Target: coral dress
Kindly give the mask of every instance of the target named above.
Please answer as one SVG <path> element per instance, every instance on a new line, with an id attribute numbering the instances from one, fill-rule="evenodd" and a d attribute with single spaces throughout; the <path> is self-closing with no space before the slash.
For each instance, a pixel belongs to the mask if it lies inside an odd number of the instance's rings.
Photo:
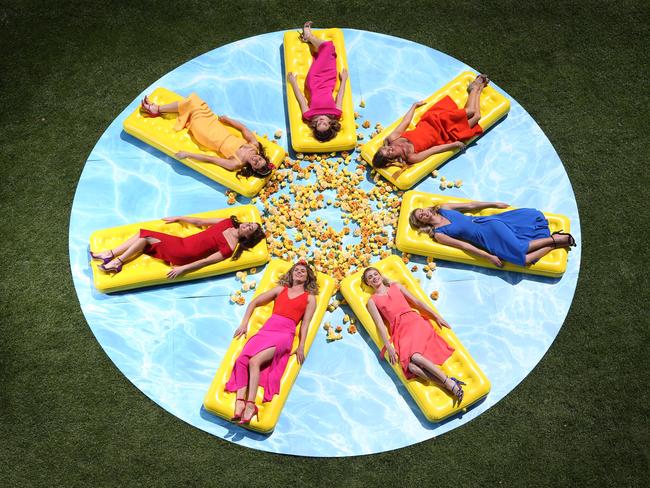
<path id="1" fill-rule="evenodd" d="M 465 141 L 484 132 L 478 123 L 470 129 L 465 109 L 459 109 L 454 101 L 449 96 L 445 96 L 431 107 L 420 119 L 413 130 L 402 133 L 400 137 L 407 138 L 413 145 L 415 153 L 420 152 L 435 146 L 461 141 Z"/>
<path id="2" fill-rule="evenodd" d="M 271 347 L 275 347 L 275 352 L 271 361 L 264 366 L 260 373 L 260 380 L 259 384 L 264 390 L 264 402 L 270 401 L 280 390 L 280 381 L 287 365 L 296 333 L 296 327 L 303 317 L 308 301 L 308 293 L 306 292 L 294 298 L 288 298 L 288 288 L 284 287 L 275 300 L 272 315 L 257 333 L 249 339 L 236 361 L 230 378 L 224 389 L 229 392 L 234 392 L 248 385 L 249 378 L 248 367 L 250 359 L 258 353 Z"/>
<path id="3" fill-rule="evenodd" d="M 223 258 L 226 259 L 231 256 L 233 252 L 223 234 L 225 230 L 234 227 L 231 219 L 227 218 L 198 233 L 185 237 L 180 237 L 160 232 L 140 228 L 139 237 L 153 237 L 161 242 L 145 246 L 144 253 L 167 262 L 173 265 L 184 265 L 206 257 L 218 251 L 222 254 Z"/>
<path id="4" fill-rule="evenodd" d="M 396 283 L 391 283 L 387 295 L 372 295 L 371 297 L 384 319 L 388 322 L 388 327 L 392 342 L 397 353 L 401 367 L 406 378 L 412 378 L 416 376 L 408 370 L 408 365 L 414 353 L 418 353 L 438 365 L 443 364 L 455 350 L 445 342 L 443 338 L 438 335 L 431 323 L 411 307 Z"/>
<path id="5" fill-rule="evenodd" d="M 532 240 L 550 237 L 548 222 L 540 210 L 529 208 L 521 208 L 490 216 L 472 217 L 455 210 L 439 209 L 439 213 L 451 223 L 433 230 L 438 233 L 442 233 L 454 238 L 469 242 L 504 260 L 524 267 L 529 244 Z"/>
<path id="6" fill-rule="evenodd" d="M 236 157 L 236 151 L 248 141 L 231 133 L 229 129 L 219 121 L 217 116 L 213 113 L 206 103 L 200 98 L 196 94 L 192 93 L 189 97 L 179 102 L 179 115 L 174 128 L 178 132 L 186 127 L 198 143 L 205 147 L 218 152 L 226 158 Z"/>
<path id="7" fill-rule="evenodd" d="M 342 113 L 336 106 L 333 94 L 336 85 L 338 74 L 336 63 L 336 53 L 334 44 L 330 40 L 320 44 L 318 52 L 314 54 L 314 58 L 307 75 L 305 85 L 309 93 L 309 110 L 303 114 L 303 120 L 308 121 L 312 118 L 319 115 L 327 115 L 339 119 Z"/>

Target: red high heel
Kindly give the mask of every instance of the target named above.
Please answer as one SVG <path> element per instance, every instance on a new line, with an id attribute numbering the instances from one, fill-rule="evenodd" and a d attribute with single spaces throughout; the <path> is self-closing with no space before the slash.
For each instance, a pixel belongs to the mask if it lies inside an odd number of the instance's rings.
<path id="1" fill-rule="evenodd" d="M 146 95 L 141 102 L 140 108 L 144 113 L 145 116 L 151 118 L 160 117 L 162 114 L 159 109 L 159 105 L 157 111 L 153 112 L 152 108 L 155 104 L 150 102 Z"/>
<path id="2" fill-rule="evenodd" d="M 246 404 L 251 403 L 254 405 L 254 410 L 252 414 L 251 414 L 249 418 L 246 418 L 242 416 L 240 421 L 237 423 L 240 425 L 249 424 L 254 416 L 258 420 L 259 420 L 259 416 L 258 415 L 259 411 L 258 407 L 255 403 L 255 401 L 250 401 L 246 400 Z"/>
<path id="3" fill-rule="evenodd" d="M 118 257 L 113 258 L 118 261 L 119 261 L 119 265 L 116 266 L 111 268 L 107 268 L 106 265 L 107 263 L 102 264 L 98 265 L 98 269 L 105 272 L 109 273 L 116 274 L 122 271 L 123 265 L 123 261 Z"/>
<path id="4" fill-rule="evenodd" d="M 241 416 L 241 412 L 239 415 L 235 414 L 231 417 L 231 421 L 240 420 L 242 415 Z M 242 398 L 237 398 L 235 401 L 235 403 L 239 401 L 244 401 L 242 402 L 246 403 L 246 400 Z M 243 409 L 242 412 L 243 414 Z"/>

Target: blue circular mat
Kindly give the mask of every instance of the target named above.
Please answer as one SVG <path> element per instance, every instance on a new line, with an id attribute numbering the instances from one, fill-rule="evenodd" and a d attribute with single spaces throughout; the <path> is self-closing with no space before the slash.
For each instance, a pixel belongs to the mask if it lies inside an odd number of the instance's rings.
<path id="1" fill-rule="evenodd" d="M 523 380 L 550 347 L 567 314 L 577 282 L 580 260 L 580 229 L 578 211 L 569 179 L 555 150 L 535 122 L 512 98 L 510 114 L 461 155 L 440 168 L 439 173 L 449 180 L 463 180 L 463 187 L 440 192 L 438 179 L 426 178 L 415 189 L 489 201 L 504 201 L 516 207 L 532 207 L 569 216 L 578 247 L 570 253 L 567 271 L 559 280 L 437 261 L 438 267 L 431 281 L 420 271 L 416 273 L 426 292 L 441 291 L 436 306 L 493 384 L 486 399 L 461 416 L 436 425 L 426 421 L 408 393 L 384 362 L 379 362 L 376 349 L 364 331 L 328 345 L 321 329 L 289 397 L 273 434 L 259 435 L 222 420 L 202 410 L 203 398 L 245 310 L 228 302 L 230 292 L 240 287 L 234 275 L 103 296 L 94 290 L 87 254 L 89 237 L 94 230 L 142 221 L 227 207 L 224 188 L 123 132 L 122 122 L 137 106 L 142 95 L 161 85 L 185 96 L 196 91 L 218 113 L 230 114 L 261 134 L 272 134 L 279 128 L 286 135 L 278 142 L 288 148 L 282 63 L 282 33 L 270 33 L 223 46 L 182 65 L 145 89 L 107 128 L 87 160 L 75 196 L 70 222 L 69 247 L 74 284 L 85 316 L 98 341 L 121 372 L 152 400 L 174 415 L 196 427 L 243 446 L 279 453 L 315 456 L 348 456 L 386 451 L 419 442 L 457 428 L 489 409 Z M 386 125 L 402 115 L 413 101 L 424 98 L 470 67 L 442 53 L 405 40 L 363 31 L 344 30 L 355 107 L 363 97 L 367 108 L 356 108 L 363 118 Z M 335 229 L 343 226 L 337 208 L 323 211 Z M 338 324 L 349 310 L 337 309 L 323 319 Z M 498 72 L 491 85 L 507 96 L 499 86 Z M 109 400 L 96 411 L 112 408 Z M 367 180 L 361 187 L 368 191 L 373 185 Z M 238 197 L 240 204 L 250 200 Z"/>

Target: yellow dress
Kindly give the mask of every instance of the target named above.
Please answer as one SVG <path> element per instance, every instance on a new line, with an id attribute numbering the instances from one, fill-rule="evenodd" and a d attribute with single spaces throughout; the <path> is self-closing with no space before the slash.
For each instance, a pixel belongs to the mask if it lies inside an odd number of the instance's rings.
<path id="1" fill-rule="evenodd" d="M 235 152 L 248 141 L 232 134 L 218 119 L 205 102 L 193 93 L 190 96 L 180 101 L 178 107 L 179 115 L 174 128 L 178 132 L 186 127 L 197 142 L 205 147 L 218 152 L 226 158 L 234 157 L 238 159 Z"/>

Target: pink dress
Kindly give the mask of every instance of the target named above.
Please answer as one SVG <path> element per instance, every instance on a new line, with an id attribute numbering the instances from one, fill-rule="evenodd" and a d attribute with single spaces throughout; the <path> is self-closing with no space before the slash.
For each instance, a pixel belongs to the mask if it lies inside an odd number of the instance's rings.
<path id="1" fill-rule="evenodd" d="M 248 385 L 249 380 L 248 367 L 250 359 L 260 352 L 275 346 L 274 356 L 271 361 L 264 366 L 260 372 L 260 380 L 259 384 L 264 390 L 264 402 L 270 401 L 280 390 L 280 382 L 288 361 L 296 332 L 296 327 L 303 317 L 308 301 L 308 293 L 306 292 L 294 298 L 288 298 L 288 288 L 284 287 L 274 302 L 273 312 L 271 316 L 257 333 L 249 339 L 236 361 L 230 378 L 224 389 L 229 392 L 234 392 Z"/>
<path id="2" fill-rule="evenodd" d="M 383 317 L 388 323 L 388 328 L 391 340 L 398 355 L 399 361 L 406 378 L 412 378 L 416 376 L 408 370 L 408 365 L 414 353 L 419 353 L 437 365 L 441 365 L 451 356 L 454 351 L 436 332 L 431 323 L 411 307 L 396 283 L 391 283 L 387 295 L 372 295 L 371 297 Z"/>
<path id="3" fill-rule="evenodd" d="M 336 53 L 334 44 L 330 41 L 321 43 L 306 77 L 305 86 L 309 93 L 309 110 L 303 114 L 303 120 L 308 121 L 314 117 L 320 115 L 327 115 L 339 119 L 342 113 L 336 106 L 333 94 L 336 85 L 338 74 L 336 63 Z"/>

